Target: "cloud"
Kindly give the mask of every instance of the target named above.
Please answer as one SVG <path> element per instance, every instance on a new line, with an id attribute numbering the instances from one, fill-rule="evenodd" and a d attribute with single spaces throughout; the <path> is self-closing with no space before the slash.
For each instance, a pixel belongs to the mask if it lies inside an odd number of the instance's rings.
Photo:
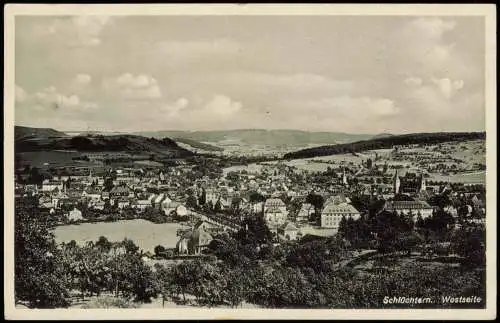
<path id="1" fill-rule="evenodd" d="M 417 87 L 421 85 L 422 85 L 422 79 L 418 77 L 409 77 L 404 80 L 404 82 L 405 84 L 412 87 Z"/>
<path id="2" fill-rule="evenodd" d="M 215 95 L 211 101 L 203 108 L 204 112 L 212 113 L 218 116 L 226 117 L 230 116 L 242 109 L 242 103 L 240 102 L 234 101 L 230 98 L 224 95 Z"/>
<path id="3" fill-rule="evenodd" d="M 17 85 L 15 85 L 15 101 L 18 102 L 22 103 L 23 102 L 26 100 L 28 95 L 24 89 Z"/>
<path id="4" fill-rule="evenodd" d="M 112 19 L 108 16 L 86 15 L 82 16 L 74 16 L 62 18 L 56 18 L 46 22 L 35 25 L 34 30 L 33 29 L 35 36 L 54 37 L 59 37 L 66 40 L 66 44 L 72 47 L 93 47 L 101 44 L 101 33 L 105 26 L 111 23 Z"/>
<path id="5" fill-rule="evenodd" d="M 172 117 L 174 116 L 178 116 L 181 111 L 185 109 L 188 105 L 189 104 L 189 100 L 185 98 L 179 98 L 178 100 L 171 104 L 166 104 L 160 107 L 160 111 L 168 116 Z"/>
<path id="6" fill-rule="evenodd" d="M 73 80 L 72 82 L 75 84 L 84 86 L 89 85 L 92 79 L 90 75 L 86 74 L 77 74 Z"/>
<path id="7" fill-rule="evenodd" d="M 445 78 L 441 79 L 434 79 L 432 80 L 433 82 L 444 97 L 449 100 L 456 92 L 457 91 L 463 88 L 464 84 L 463 80 L 457 80 L 453 81 L 448 78 Z"/>
<path id="8" fill-rule="evenodd" d="M 151 128 L 164 129 L 168 128 L 173 129 L 185 128 L 183 129 L 223 129 L 227 128 L 229 124 L 244 124 L 246 121 L 242 114 L 243 110 L 243 104 L 223 94 L 213 94 L 209 96 L 202 96 L 198 95 L 189 98 L 181 97 L 172 102 L 161 105 L 153 113 L 145 114 L 136 109 L 134 113 L 134 118 L 148 124 Z M 166 122 L 170 125 L 168 127 L 164 126 Z"/>
<path id="9" fill-rule="evenodd" d="M 94 102 L 85 101 L 75 94 L 66 95 L 59 92 L 53 85 L 42 90 L 26 96 L 22 103 L 35 109 L 40 111 L 47 110 L 81 110 L 79 111 L 98 109 L 98 104 Z"/>
<path id="10" fill-rule="evenodd" d="M 434 39 L 441 39 L 441 38 L 445 32 L 453 30 L 456 26 L 456 22 L 452 21 L 445 21 L 439 18 L 435 17 L 419 17 L 411 22 L 412 26 L 416 29 L 422 34 L 429 38 Z"/>
<path id="11" fill-rule="evenodd" d="M 156 79 L 149 75 L 142 74 L 136 76 L 130 73 L 125 73 L 115 78 L 105 79 L 103 83 L 104 90 L 110 93 L 118 95 L 125 99 L 157 99 L 162 97 L 162 92 Z"/>
<path id="12" fill-rule="evenodd" d="M 303 102 L 298 102 L 295 106 L 302 111 L 301 115 L 306 116 L 309 114 L 317 114 L 321 117 L 361 119 L 367 119 L 391 116 L 396 114 L 400 111 L 392 100 L 385 98 L 357 97 L 343 96 L 338 97 L 334 97 L 318 100 L 314 100 Z"/>
<path id="13" fill-rule="evenodd" d="M 402 48 L 397 58 L 402 65 L 397 68 L 413 75 L 417 74 L 422 78 L 440 77 L 439 78 L 451 77 L 455 78 L 462 74 L 466 73 L 468 68 L 462 58 L 459 52 L 455 51 L 456 43 L 448 41 L 445 36 L 456 28 L 456 22 L 448 19 L 444 20 L 436 17 L 420 17 L 408 22 L 401 30 L 396 33 L 400 36 L 397 40 L 397 47 Z"/>
<path id="14" fill-rule="evenodd" d="M 190 58 L 208 55 L 215 55 L 236 53 L 241 50 L 241 45 L 234 41 L 227 39 L 217 39 L 210 41 L 161 41 L 156 43 L 155 46 L 156 50 L 168 56 L 179 57 L 186 57 Z"/>

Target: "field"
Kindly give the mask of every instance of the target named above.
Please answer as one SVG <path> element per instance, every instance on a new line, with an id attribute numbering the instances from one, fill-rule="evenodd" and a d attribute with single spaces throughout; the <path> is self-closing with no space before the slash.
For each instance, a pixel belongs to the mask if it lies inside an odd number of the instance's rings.
<path id="1" fill-rule="evenodd" d="M 67 242 L 74 240 L 79 244 L 83 244 L 87 241 L 94 241 L 98 240 L 100 236 L 105 236 L 110 241 L 115 242 L 122 241 L 125 237 L 133 240 L 138 247 L 146 252 L 148 251 L 153 252 L 155 246 L 160 245 L 169 248 L 175 247 L 178 240 L 176 233 L 178 229 L 184 227 L 180 224 L 176 223 L 169 223 L 157 224 L 140 219 L 131 220 L 112 222 L 86 223 L 75 225 L 66 225 L 55 228 L 54 233 L 57 242 Z"/>
<path id="2" fill-rule="evenodd" d="M 252 164 L 246 165 L 244 165 L 232 166 L 224 168 L 223 171 L 224 177 L 227 173 L 232 172 L 239 172 L 243 170 L 245 170 L 250 173 L 258 173 L 261 171 L 262 167 L 263 166 L 255 163 Z"/>
<path id="3" fill-rule="evenodd" d="M 75 157 L 80 157 L 83 155 L 81 153 L 73 151 L 41 151 L 39 152 L 21 152 L 16 154 L 19 158 L 22 164 L 28 164 L 40 168 L 63 166 L 89 165 L 91 163 L 84 161 L 78 161 L 71 159 Z"/>
<path id="4" fill-rule="evenodd" d="M 431 174 L 428 180 L 435 181 L 445 181 L 454 183 L 455 182 L 459 182 L 467 184 L 486 184 L 486 171 L 478 171 L 480 172 L 466 173 L 458 174 L 446 176 L 437 174 Z"/>

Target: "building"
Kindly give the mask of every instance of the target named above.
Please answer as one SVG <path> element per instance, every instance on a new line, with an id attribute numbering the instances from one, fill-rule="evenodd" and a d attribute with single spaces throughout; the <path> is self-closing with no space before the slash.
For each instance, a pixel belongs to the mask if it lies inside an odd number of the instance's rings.
<path id="1" fill-rule="evenodd" d="M 417 195 L 422 191 L 426 191 L 426 181 L 423 174 L 418 174 L 415 172 L 408 172 L 403 176 L 399 176 L 397 168 L 395 174 L 393 181 L 394 189 L 394 194 L 398 194 Z"/>
<path id="2" fill-rule="evenodd" d="M 151 202 L 152 206 L 158 209 L 162 209 L 163 207 L 163 205 L 171 203 L 172 201 L 166 194 L 162 193 L 152 197 L 151 200 Z"/>
<path id="3" fill-rule="evenodd" d="M 273 209 L 278 208 L 281 212 L 281 213 L 285 215 L 285 218 L 288 214 L 288 210 L 287 212 L 286 204 L 279 198 L 270 198 L 266 200 L 264 204 L 264 213 L 266 213 L 269 209 Z"/>
<path id="4" fill-rule="evenodd" d="M 82 212 L 75 207 L 74 209 L 69 212 L 68 216 L 68 220 L 71 221 L 79 221 L 83 220 Z"/>
<path id="5" fill-rule="evenodd" d="M 113 187 L 109 193 L 110 198 L 117 198 L 130 197 L 131 190 L 125 185 L 121 185 Z"/>
<path id="6" fill-rule="evenodd" d="M 315 209 L 313 205 L 309 203 L 303 203 L 298 213 L 296 218 L 296 222 L 307 222 L 309 221 L 309 217 L 315 212 Z"/>
<path id="7" fill-rule="evenodd" d="M 386 202 L 385 207 L 387 211 L 395 213 L 399 215 L 409 215 L 409 214 L 413 215 L 413 219 L 416 220 L 419 215 L 424 219 L 433 215 L 434 208 L 424 201 L 417 200 L 415 201 L 390 201 Z"/>
<path id="8" fill-rule="evenodd" d="M 138 200 L 133 203 L 132 202 L 132 207 L 141 211 L 144 211 L 146 208 L 151 207 L 151 202 L 148 200 Z"/>
<path id="9" fill-rule="evenodd" d="M 101 191 L 95 188 L 89 187 L 88 187 L 81 193 L 82 198 L 87 198 L 94 201 L 97 201 L 101 199 Z"/>
<path id="10" fill-rule="evenodd" d="M 119 209 L 122 209 L 130 206 L 130 200 L 122 198 L 123 199 L 118 199 L 117 202 L 116 202 Z"/>
<path id="11" fill-rule="evenodd" d="M 286 222 L 287 218 L 286 214 L 281 209 L 277 207 L 270 207 L 264 210 L 264 218 L 267 225 L 271 230 L 276 229 L 281 226 Z"/>
<path id="12" fill-rule="evenodd" d="M 278 230 L 278 234 L 279 234 L 285 238 L 287 240 L 296 240 L 297 238 L 298 229 L 294 224 L 290 222 L 287 222 L 281 226 Z"/>
<path id="13" fill-rule="evenodd" d="M 51 192 L 55 190 L 56 189 L 58 189 L 62 191 L 64 187 L 62 186 L 64 186 L 62 182 L 59 182 L 46 179 L 42 183 L 41 191 L 44 192 Z"/>
<path id="14" fill-rule="evenodd" d="M 359 219 L 361 215 L 359 211 L 353 206 L 345 202 L 339 203 L 328 203 L 324 208 L 321 214 L 321 227 L 324 228 L 334 229 L 336 233 L 339 228 L 342 217 L 347 219 L 351 218 L 355 220 Z"/>
<path id="15" fill-rule="evenodd" d="M 203 226 L 198 226 L 197 228 L 187 232 L 183 234 L 177 243 L 176 248 L 179 254 L 200 254 L 210 243 L 213 239 L 212 235 L 209 232 L 205 230 Z"/>
<path id="16" fill-rule="evenodd" d="M 93 209 L 100 210 L 104 210 L 105 206 L 105 202 L 104 201 L 100 201 L 92 202 L 93 201 L 89 202 L 89 207 L 92 207 Z"/>
<path id="17" fill-rule="evenodd" d="M 188 216 L 189 214 L 188 210 L 184 205 L 180 204 L 179 203 L 175 209 L 175 215 L 180 218 L 184 218 Z"/>

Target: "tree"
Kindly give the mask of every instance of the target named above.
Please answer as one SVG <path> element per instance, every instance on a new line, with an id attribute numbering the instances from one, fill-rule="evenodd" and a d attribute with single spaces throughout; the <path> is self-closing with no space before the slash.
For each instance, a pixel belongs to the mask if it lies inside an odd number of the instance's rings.
<path id="1" fill-rule="evenodd" d="M 162 245 L 158 245 L 154 248 L 154 252 L 157 258 L 158 257 L 159 257 L 163 256 L 166 250 L 165 247 L 161 246 Z"/>
<path id="2" fill-rule="evenodd" d="M 341 220 L 339 224 L 338 232 L 342 237 L 346 237 L 347 233 L 347 221 L 345 217 L 346 216 L 342 216 Z"/>
<path id="3" fill-rule="evenodd" d="M 113 180 L 111 177 L 109 177 L 105 179 L 104 183 L 103 187 L 104 185 L 104 190 L 108 192 L 110 192 L 113 188 L 114 187 Z"/>
<path id="4" fill-rule="evenodd" d="M 109 252 L 111 250 L 112 244 L 106 237 L 102 236 L 101 235 L 95 245 L 97 248 L 105 252 Z"/>
<path id="5" fill-rule="evenodd" d="M 206 191 L 203 187 L 203 189 L 199 198 L 198 203 L 200 206 L 204 206 L 206 202 Z"/>
<path id="6" fill-rule="evenodd" d="M 220 212 L 222 209 L 222 205 L 220 200 L 219 198 L 215 204 L 214 209 L 215 212 Z"/>
<path id="7" fill-rule="evenodd" d="M 272 241 L 272 234 L 264 220 L 263 216 L 257 216 L 255 217 L 249 217 L 244 220 L 242 224 L 242 228 L 237 232 L 235 236 L 237 240 L 241 242 L 241 244 L 248 244 L 257 245 L 266 244 Z"/>
<path id="8" fill-rule="evenodd" d="M 34 184 L 41 185 L 44 179 L 44 176 L 42 175 L 37 167 L 33 167 L 29 169 L 28 185 L 29 184 Z"/>
<path id="9" fill-rule="evenodd" d="M 324 200 L 323 196 L 317 194 L 311 193 L 306 197 L 306 203 L 309 203 L 313 205 L 314 206 L 316 215 L 320 215 L 318 214 L 320 213 L 322 208 L 323 208 Z"/>
<path id="10" fill-rule="evenodd" d="M 368 169 L 371 169 L 373 165 L 372 159 L 370 157 L 369 159 L 368 157 L 367 162 L 366 164 Z"/>
<path id="11" fill-rule="evenodd" d="M 486 259 L 485 247 L 486 245 L 486 232 L 484 227 L 473 227 L 471 228 L 462 228 L 457 234 L 455 238 L 454 248 L 460 256 L 464 257 L 466 265 L 470 267 L 484 267 Z"/>
<path id="12" fill-rule="evenodd" d="M 44 308 L 67 307 L 69 294 L 69 281 L 62 264 L 62 254 L 57 248 L 54 236 L 49 230 L 47 222 L 40 216 L 36 199 L 32 198 L 23 198 L 15 203 L 15 284 L 15 301 L 27 301 L 31 307 Z"/>
<path id="13" fill-rule="evenodd" d="M 250 193 L 249 197 L 249 201 L 252 203 L 256 203 L 263 202 L 265 201 L 265 197 L 261 194 L 257 192 L 254 191 Z"/>
<path id="14" fill-rule="evenodd" d="M 139 247 L 130 239 L 126 238 L 121 243 L 124 248 L 125 248 L 126 252 L 130 254 L 134 254 L 138 252 L 139 251 Z"/>
<path id="15" fill-rule="evenodd" d="M 197 206 L 197 199 L 193 196 L 195 195 L 189 195 L 186 201 L 186 206 L 189 208 L 196 208 Z"/>

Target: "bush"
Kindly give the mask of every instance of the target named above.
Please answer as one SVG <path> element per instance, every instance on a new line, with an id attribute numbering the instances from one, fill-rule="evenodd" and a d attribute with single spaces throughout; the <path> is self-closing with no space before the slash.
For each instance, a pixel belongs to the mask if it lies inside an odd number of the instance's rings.
<path id="1" fill-rule="evenodd" d="M 120 298 L 108 296 L 99 297 L 90 301 L 81 307 L 85 309 L 104 308 L 138 308 L 139 305 L 127 300 Z"/>

